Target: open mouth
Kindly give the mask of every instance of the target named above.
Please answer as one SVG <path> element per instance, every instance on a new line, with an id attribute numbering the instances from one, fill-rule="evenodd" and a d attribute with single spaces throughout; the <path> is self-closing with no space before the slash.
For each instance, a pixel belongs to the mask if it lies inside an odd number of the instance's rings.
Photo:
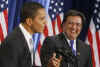
<path id="1" fill-rule="evenodd" d="M 75 32 L 75 30 L 71 31 L 72 34 L 76 33 Z"/>

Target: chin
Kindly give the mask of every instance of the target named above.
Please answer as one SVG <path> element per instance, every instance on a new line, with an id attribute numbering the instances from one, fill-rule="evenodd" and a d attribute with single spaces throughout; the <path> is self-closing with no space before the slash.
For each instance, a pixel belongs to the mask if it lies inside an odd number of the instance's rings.
<path id="1" fill-rule="evenodd" d="M 43 33 L 43 31 L 39 31 L 38 33 Z"/>
<path id="2" fill-rule="evenodd" d="M 75 40 L 77 38 L 75 36 L 71 36 L 71 40 Z"/>

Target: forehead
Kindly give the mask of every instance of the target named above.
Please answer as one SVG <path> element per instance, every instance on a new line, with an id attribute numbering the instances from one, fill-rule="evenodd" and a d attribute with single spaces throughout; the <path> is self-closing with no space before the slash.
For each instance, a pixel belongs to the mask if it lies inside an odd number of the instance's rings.
<path id="1" fill-rule="evenodd" d="M 40 15 L 45 15 L 46 13 L 44 8 L 40 8 L 39 10 L 38 8 L 37 14 Z"/>
<path id="2" fill-rule="evenodd" d="M 82 23 L 82 18 L 79 16 L 69 16 L 66 18 L 66 22 L 73 22 L 78 23 Z"/>

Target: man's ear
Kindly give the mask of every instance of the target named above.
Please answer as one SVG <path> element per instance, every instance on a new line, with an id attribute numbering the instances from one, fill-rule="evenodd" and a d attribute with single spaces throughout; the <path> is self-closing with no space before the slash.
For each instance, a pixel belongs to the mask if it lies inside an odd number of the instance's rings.
<path id="1" fill-rule="evenodd" d="M 27 18 L 26 20 L 26 24 L 29 26 L 33 25 L 32 24 L 32 19 L 31 18 Z"/>

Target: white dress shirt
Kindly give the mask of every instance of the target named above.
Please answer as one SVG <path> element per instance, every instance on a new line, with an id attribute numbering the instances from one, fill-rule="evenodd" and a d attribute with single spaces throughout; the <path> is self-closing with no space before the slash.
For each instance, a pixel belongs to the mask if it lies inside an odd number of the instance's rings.
<path id="1" fill-rule="evenodd" d="M 31 58 L 32 64 L 33 66 L 33 43 L 32 36 L 22 25 L 21 23 L 19 26 L 24 36 L 29 48 L 31 54 Z M 32 40 L 32 42 L 30 44 L 30 40 Z"/>
<path id="2" fill-rule="evenodd" d="M 64 35 L 69 45 L 70 46 L 71 46 L 70 41 L 65 34 L 64 32 Z M 76 52 L 76 40 L 74 40 L 73 48 Z"/>

